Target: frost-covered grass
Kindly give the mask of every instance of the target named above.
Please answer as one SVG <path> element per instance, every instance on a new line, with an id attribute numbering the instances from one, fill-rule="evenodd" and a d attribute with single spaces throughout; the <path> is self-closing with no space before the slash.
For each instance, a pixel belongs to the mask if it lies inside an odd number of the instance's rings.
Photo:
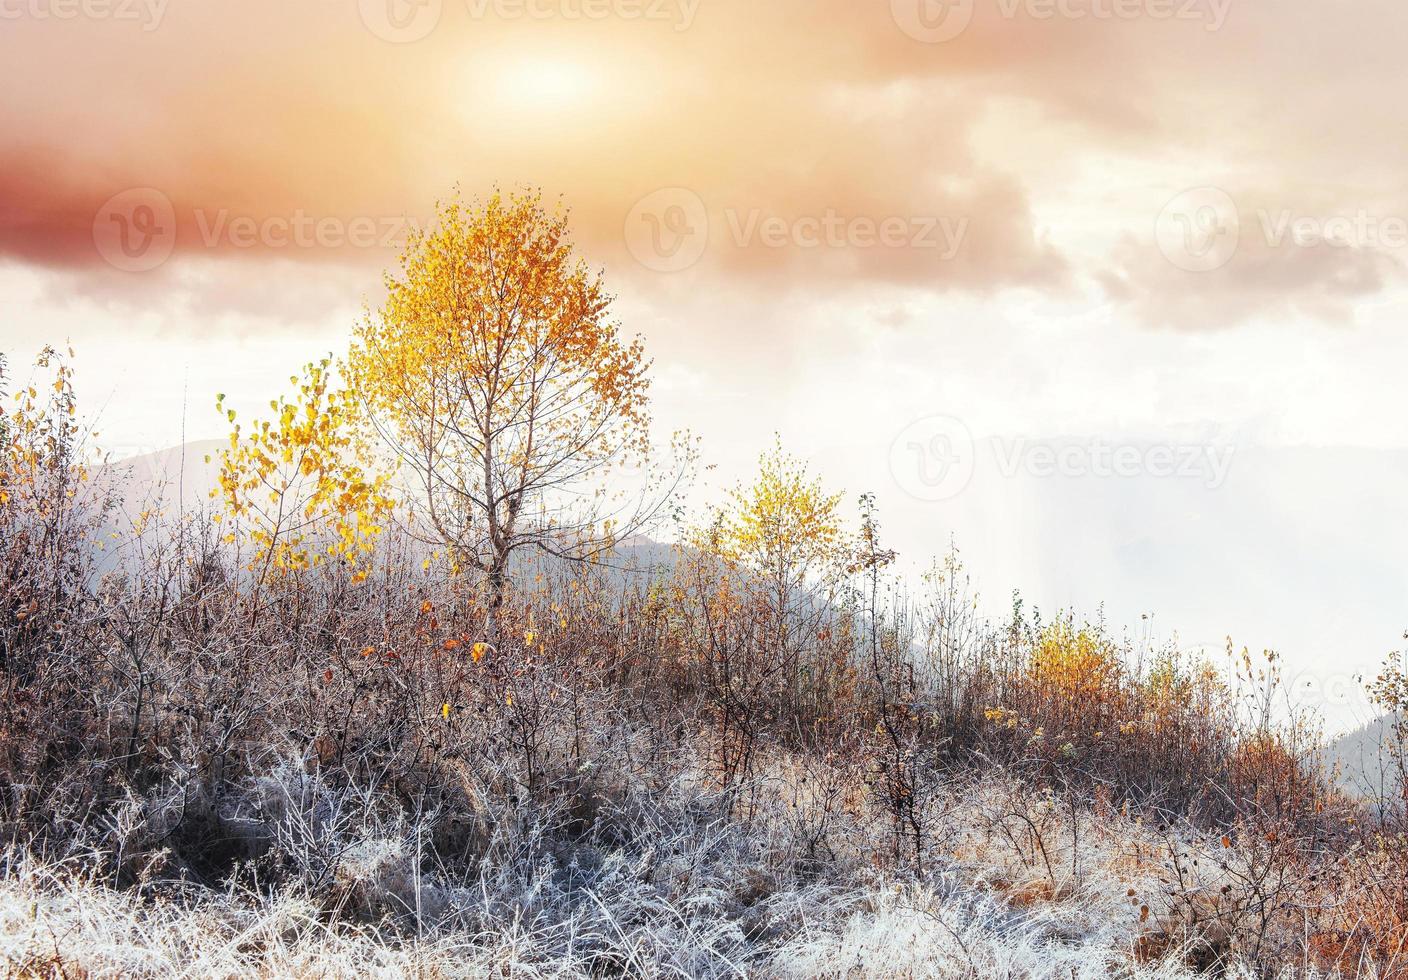
<path id="1" fill-rule="evenodd" d="M 276 976 L 457 977 L 515 976 L 1172 978 L 1196 976 L 1195 935 L 1177 930 L 1175 906 L 1158 900 L 1167 876 L 1156 857 L 1166 840 L 1122 814 L 1061 807 L 1047 794 L 1027 793 L 997 777 L 954 791 L 946 801 L 946 850 L 920 872 L 899 875 L 870 868 L 865 844 L 833 855 L 826 867 L 801 874 L 789 861 L 782 824 L 761 807 L 749 823 L 720 817 L 716 797 L 698 785 L 679 784 L 617 804 L 617 832 L 569 841 L 532 822 L 504 827 L 475 874 L 452 873 L 417 848 L 427 829 L 379 819 L 364 803 L 284 769 L 266 776 L 264 791 L 284 794 L 285 806 L 268 806 L 271 833 L 298 873 L 277 888 L 247 877 L 217 888 L 163 878 L 120 889 L 99 878 L 78 857 L 52 863 L 14 850 L 0 875 L 0 964 L 9 975 L 212 977 Z M 1220 846 L 1190 833 L 1181 843 L 1190 849 Z"/>
<path id="2" fill-rule="evenodd" d="M 438 928 L 421 937 L 388 938 L 371 927 L 329 923 L 317 903 L 290 893 L 267 896 L 231 891 L 203 891 L 176 898 L 147 899 L 35 863 L 20 863 L 0 883 L 0 960 L 9 974 L 192 977 L 301 976 L 430 977 L 657 975 L 691 976 L 868 977 L 1176 978 L 1196 975 L 1174 956 L 1147 965 L 1132 962 L 1128 932 L 1071 901 L 1017 914 L 986 894 L 923 886 L 877 886 L 845 893 L 795 892 L 776 895 L 771 904 L 795 917 L 796 929 L 785 941 L 748 943 L 732 927 L 718 930 L 733 935 L 701 935 L 690 929 L 690 902 L 635 905 L 621 895 L 559 923 L 505 920 L 492 932 Z"/>

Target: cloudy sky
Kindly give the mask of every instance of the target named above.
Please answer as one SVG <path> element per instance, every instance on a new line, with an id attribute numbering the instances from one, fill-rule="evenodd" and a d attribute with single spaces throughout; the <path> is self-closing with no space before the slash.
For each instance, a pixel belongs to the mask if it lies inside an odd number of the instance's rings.
<path id="1" fill-rule="evenodd" d="M 642 334 L 655 360 L 657 423 L 701 434 L 714 483 L 732 482 L 777 432 L 839 488 L 878 494 L 893 542 L 915 566 L 955 541 L 994 611 L 1018 588 L 1034 603 L 1197 644 L 1276 647 L 1320 694 L 1400 646 L 1408 620 L 1407 202 L 1402 0 L 240 0 L 0 0 L 0 346 L 20 365 L 47 341 L 75 343 L 82 391 L 112 449 L 129 453 L 222 434 L 213 392 L 254 408 L 276 393 L 294 365 L 342 346 L 363 302 L 373 304 L 406 231 L 446 196 L 533 185 L 570 207 L 579 250 L 606 273 L 624 329 Z"/>

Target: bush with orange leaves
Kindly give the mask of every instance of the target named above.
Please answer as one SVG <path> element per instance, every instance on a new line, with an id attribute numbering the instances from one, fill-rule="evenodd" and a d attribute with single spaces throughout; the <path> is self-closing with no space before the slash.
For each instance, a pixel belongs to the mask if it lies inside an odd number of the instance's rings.
<path id="1" fill-rule="evenodd" d="M 91 665 L 73 641 L 95 614 L 93 595 L 97 554 L 104 544 L 99 533 L 114 507 L 110 492 L 93 476 L 90 432 L 78 414 L 71 362 L 72 354 L 46 347 L 35 360 L 34 373 L 15 392 L 13 411 L 0 414 L 0 618 L 0 827 L 9 813 L 22 812 L 73 777 L 56 760 L 68 760 L 81 748 L 91 715 L 82 702 L 91 696 Z M 113 653 L 111 664 L 120 663 L 121 653 Z"/>
<path id="2" fill-rule="evenodd" d="M 1076 628 L 1070 620 L 1062 620 L 1049 625 L 1038 634 L 1030 654 L 1022 695 L 1038 712 L 1043 729 L 1058 733 L 1099 730 L 1116 725 L 1125 702 L 1122 689 L 1126 677 L 1117 649 L 1111 641 L 1090 627 Z"/>
<path id="3" fill-rule="evenodd" d="M 1355 839 L 1335 888 L 1334 914 L 1310 941 L 1319 963 L 1326 969 L 1340 969 L 1349 974 L 1355 965 L 1368 962 L 1378 965 L 1381 977 L 1397 980 L 1408 978 L 1408 667 L 1403 653 L 1393 653 L 1369 686 L 1370 695 L 1384 714 L 1386 729 L 1381 748 L 1382 775 L 1368 813 L 1348 820 Z"/>
<path id="4" fill-rule="evenodd" d="M 727 504 L 691 530 L 678 552 L 667 613 L 673 630 L 672 647 L 681 652 L 679 682 L 701 697 L 712 724 L 711 753 L 720 780 L 730 786 L 751 776 L 759 739 L 765 735 L 789 746 L 813 744 L 823 731 L 833 729 L 854 693 L 856 672 L 850 659 L 854 621 L 841 606 L 842 566 L 847 544 L 838 513 L 840 495 L 827 492 L 801 462 L 777 444 L 760 457 L 757 479 L 734 488 Z"/>
<path id="5" fill-rule="evenodd" d="M 1269 819 L 1311 813 L 1318 798 L 1328 792 L 1323 775 L 1311 771 L 1306 760 L 1314 735 L 1299 718 L 1272 725 L 1273 706 L 1265 700 L 1281 687 L 1274 656 L 1269 654 L 1269 669 L 1256 670 L 1244 651 L 1240 683 L 1206 659 L 1186 656 L 1173 647 L 1144 653 L 1113 641 L 1098 625 L 1080 625 L 1068 618 L 1044 625 L 1019 623 L 1006 631 L 1007 654 L 990 659 L 998 668 L 991 679 L 982 752 L 1029 769 L 1040 782 L 1066 787 L 1101 788 L 1123 798 L 1217 822 L 1251 811 Z M 1255 717 L 1244 716 L 1248 704 L 1255 706 Z"/>
<path id="6" fill-rule="evenodd" d="M 1408 841 L 1401 832 L 1392 832 L 1370 824 L 1336 865 L 1334 878 L 1326 877 L 1317 890 L 1324 908 L 1306 942 L 1309 960 L 1326 973 L 1356 976 L 1371 963 L 1380 980 L 1405 980 L 1408 976 Z"/>

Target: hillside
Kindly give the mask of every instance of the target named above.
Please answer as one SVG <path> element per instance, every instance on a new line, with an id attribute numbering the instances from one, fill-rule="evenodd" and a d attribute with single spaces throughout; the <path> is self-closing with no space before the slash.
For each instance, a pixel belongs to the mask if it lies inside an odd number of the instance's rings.
<path id="1" fill-rule="evenodd" d="M 1394 722 L 1392 716 L 1385 715 L 1332 741 L 1326 755 L 1328 765 L 1335 767 L 1340 784 L 1349 792 L 1367 800 L 1395 799 L 1403 797 L 1402 771 L 1396 761 Z"/>
<path id="2" fill-rule="evenodd" d="M 1294 975 L 1395 976 L 1403 933 L 1388 897 L 1408 862 L 1379 832 L 1400 814 L 1368 810 L 1321 779 L 1308 733 L 1269 716 L 1241 723 L 1247 695 L 1176 650 L 1149 660 L 1096 623 L 982 620 L 956 564 L 913 595 L 888 574 L 873 529 L 812 560 L 833 562 L 831 578 L 786 579 L 703 536 L 682 552 L 639 538 L 620 549 L 647 577 L 611 566 L 522 566 L 491 627 L 476 580 L 448 574 L 390 526 L 364 576 L 338 560 L 256 577 L 208 533 L 199 509 L 125 553 L 124 575 L 99 579 L 78 508 L 56 542 L 40 535 L 50 498 L 10 495 L 0 513 L 8 528 L 0 619 L 5 671 L 15 693 L 0 706 L 0 961 L 11 974 L 426 975 L 1131 978 Z M 174 450 L 111 471 L 148 502 L 181 468 Z M 799 534 L 732 520 L 744 545 L 765 534 L 791 550 Z M 179 489 L 190 499 L 206 486 L 187 454 Z M 806 493 L 804 474 L 764 479 Z"/>

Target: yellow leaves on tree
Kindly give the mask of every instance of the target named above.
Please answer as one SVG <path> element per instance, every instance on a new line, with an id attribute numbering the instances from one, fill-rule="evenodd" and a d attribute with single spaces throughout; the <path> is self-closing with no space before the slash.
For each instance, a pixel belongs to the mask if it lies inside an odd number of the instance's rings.
<path id="1" fill-rule="evenodd" d="M 414 483 L 417 522 L 450 551 L 456 565 L 476 568 L 487 577 L 493 611 L 501 600 L 510 555 L 522 547 L 573 557 L 593 555 L 626 529 L 605 509 L 592 481 L 628 455 L 644 456 L 648 449 L 647 362 L 639 341 L 623 341 L 608 312 L 611 300 L 600 279 L 572 254 L 565 214 L 546 212 L 535 193 L 504 198 L 496 194 L 483 206 L 442 205 L 434 229 L 414 236 L 402 257 L 400 275 L 388 277 L 386 305 L 359 326 L 348 360 L 350 377 Z"/>
<path id="2" fill-rule="evenodd" d="M 351 392 L 334 387 L 330 359 L 305 366 L 302 376 L 291 377 L 293 392 L 270 403 L 272 416 L 243 427 L 233 410 L 225 410 L 223 394 L 216 401 L 232 426 L 228 447 L 220 452 L 219 488 L 211 494 L 222 497 L 228 512 L 256 547 L 249 567 L 264 577 L 307 569 L 333 557 L 354 568 L 361 566 L 392 507 L 385 474 L 370 475 L 358 460 L 369 455 L 356 401 Z"/>
<path id="3" fill-rule="evenodd" d="M 4 404 L 6 389 L 7 360 L 3 352 L 0 352 L 0 508 L 9 502 L 9 494 L 6 489 L 9 481 L 11 447 L 10 438 L 10 425 Z"/>
<path id="4" fill-rule="evenodd" d="M 844 540 L 838 511 L 841 495 L 825 493 L 818 478 L 811 477 L 804 462 L 786 453 L 779 442 L 760 457 L 758 474 L 753 484 L 736 487 L 730 494 L 730 505 L 721 516 L 716 543 L 725 558 L 759 575 L 796 585 L 814 574 L 831 571 L 829 566 L 843 554 Z"/>
<path id="5" fill-rule="evenodd" d="M 709 526 L 692 530 L 689 539 L 695 556 L 681 564 L 693 592 L 712 609 L 711 618 L 727 617 L 740 602 L 754 602 L 767 617 L 768 647 L 777 653 L 779 665 L 793 656 L 798 638 L 812 631 L 813 622 L 827 603 L 818 599 L 840 575 L 847 546 L 838 513 L 841 495 L 826 493 L 801 460 L 787 454 L 779 443 L 760 457 L 758 474 L 751 484 L 736 486 L 730 493 L 728 506 L 715 514 Z"/>
<path id="6" fill-rule="evenodd" d="M 77 400 L 73 389 L 72 348 L 65 354 L 46 346 L 35 359 L 36 370 L 51 373 L 48 381 L 33 380 L 15 393 L 12 412 L 0 407 L 0 507 L 22 508 L 27 515 L 44 522 L 54 521 L 71 511 L 74 498 L 89 478 L 83 445 L 86 433 L 77 416 Z M 0 358 L 0 391 L 3 391 L 5 362 Z"/>

